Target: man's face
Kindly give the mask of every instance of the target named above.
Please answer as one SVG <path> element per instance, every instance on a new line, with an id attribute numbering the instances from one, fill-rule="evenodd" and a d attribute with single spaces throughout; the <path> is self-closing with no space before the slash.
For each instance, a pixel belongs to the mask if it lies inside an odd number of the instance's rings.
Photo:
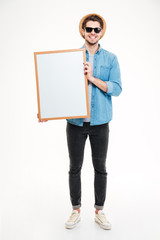
<path id="1" fill-rule="evenodd" d="M 91 33 L 87 33 L 86 29 L 82 29 L 82 35 L 83 33 L 85 40 L 89 43 L 87 44 L 93 45 L 97 44 L 100 39 L 100 38 L 102 34 L 103 28 L 100 33 L 95 33 L 95 32 L 92 28 L 92 32 Z M 86 23 L 86 27 L 96 28 L 100 28 L 100 23 L 96 21 L 89 21 Z"/>

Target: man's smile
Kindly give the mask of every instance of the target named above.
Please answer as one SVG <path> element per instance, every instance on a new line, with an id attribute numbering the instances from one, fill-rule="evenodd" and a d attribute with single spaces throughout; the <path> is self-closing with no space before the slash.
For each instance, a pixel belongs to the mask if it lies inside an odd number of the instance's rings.
<path id="1" fill-rule="evenodd" d="M 94 39 L 97 37 L 95 36 L 89 36 L 89 38 Z"/>

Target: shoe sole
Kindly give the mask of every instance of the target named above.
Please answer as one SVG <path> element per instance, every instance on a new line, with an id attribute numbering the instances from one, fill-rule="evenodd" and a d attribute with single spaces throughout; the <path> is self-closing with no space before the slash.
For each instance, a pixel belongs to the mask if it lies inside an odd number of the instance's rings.
<path id="1" fill-rule="evenodd" d="M 95 218 L 95 222 L 102 228 L 106 230 L 111 230 L 111 226 L 106 226 L 102 225 L 100 221 Z"/>
<path id="2" fill-rule="evenodd" d="M 69 225 L 65 224 L 65 228 L 68 229 L 73 229 L 75 226 L 76 228 L 76 226 L 80 221 L 82 219 L 79 219 L 75 224 L 71 225 Z"/>

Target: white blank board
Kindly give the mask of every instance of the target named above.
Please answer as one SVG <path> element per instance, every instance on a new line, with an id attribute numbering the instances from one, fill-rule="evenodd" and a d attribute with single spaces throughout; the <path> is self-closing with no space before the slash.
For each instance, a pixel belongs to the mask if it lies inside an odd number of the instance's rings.
<path id="1" fill-rule="evenodd" d="M 85 51 L 86 50 L 82 49 L 71 50 L 44 52 L 38 52 L 34 53 L 35 61 L 36 78 L 37 84 L 37 89 L 38 109 L 39 119 L 46 120 L 65 118 L 80 118 L 89 117 L 88 91 L 88 87 L 87 80 L 84 74 L 84 67 L 83 63 L 85 59 Z"/>

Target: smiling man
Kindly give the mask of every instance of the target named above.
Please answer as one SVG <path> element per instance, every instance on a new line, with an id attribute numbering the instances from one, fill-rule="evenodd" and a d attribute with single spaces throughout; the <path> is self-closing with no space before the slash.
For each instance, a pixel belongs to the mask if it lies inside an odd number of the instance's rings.
<path id="1" fill-rule="evenodd" d="M 104 229 L 111 229 L 111 224 L 107 219 L 103 210 L 106 197 L 107 178 L 106 165 L 106 161 L 109 136 L 109 123 L 112 119 L 112 96 L 117 96 L 122 92 L 119 64 L 116 55 L 104 49 L 100 46 L 99 41 L 104 35 L 106 30 L 106 22 L 99 14 L 89 14 L 81 19 L 79 26 L 79 30 L 81 35 L 85 41 L 83 47 L 86 51 L 86 61 L 84 64 L 84 72 L 87 76 L 88 82 L 89 106 L 90 110 L 90 118 L 67 119 L 67 128 L 66 126 L 67 140 L 70 161 L 69 170 L 69 184 L 71 204 L 73 209 L 71 215 L 65 225 L 66 228 L 74 228 L 80 220 L 81 194 L 81 170 L 83 162 L 84 150 L 86 140 L 88 136 L 89 138 L 91 146 L 93 167 L 94 167 L 94 187 L 95 201 L 94 205 L 95 209 L 95 221 Z"/>

